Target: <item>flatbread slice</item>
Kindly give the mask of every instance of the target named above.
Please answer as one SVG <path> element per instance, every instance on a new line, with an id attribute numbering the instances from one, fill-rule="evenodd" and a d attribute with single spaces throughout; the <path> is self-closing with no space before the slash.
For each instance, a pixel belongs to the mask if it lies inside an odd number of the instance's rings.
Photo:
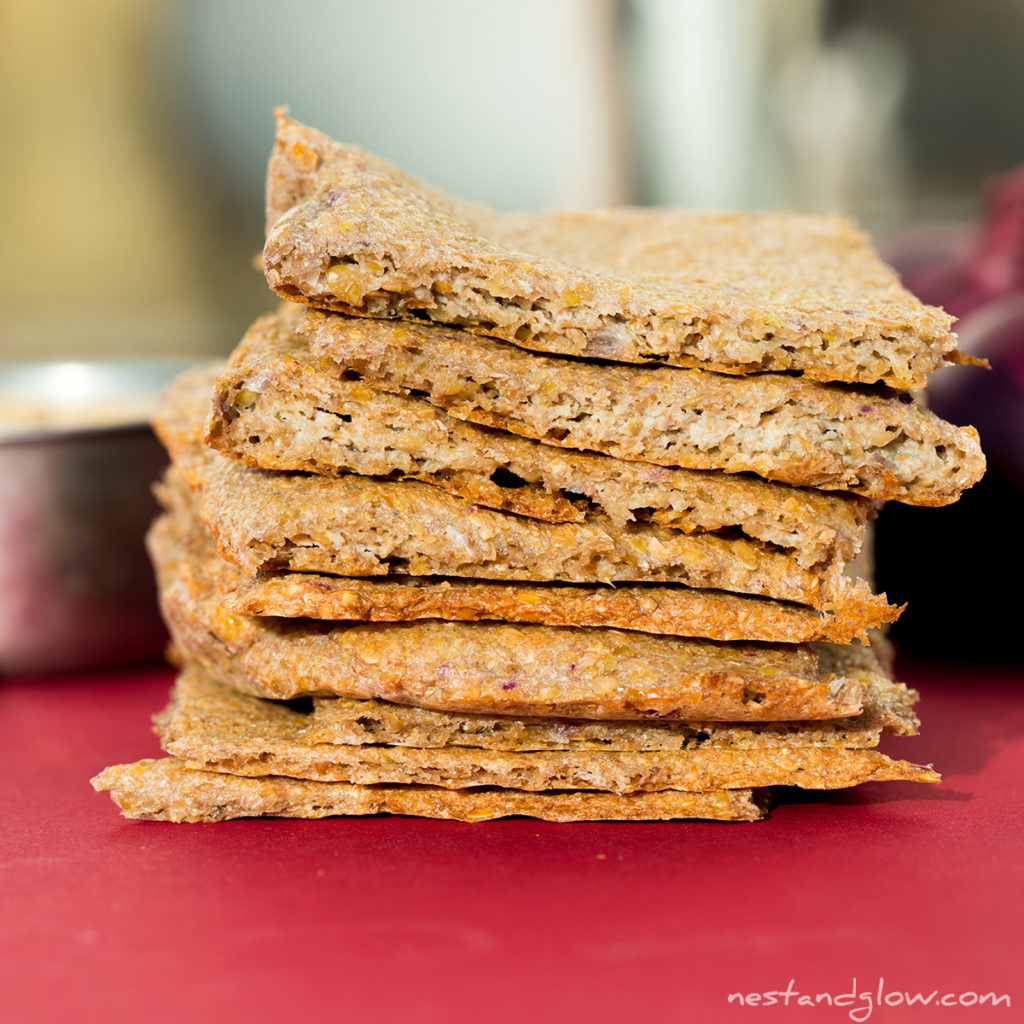
<path id="1" fill-rule="evenodd" d="M 357 745 L 382 743 L 417 747 L 463 746 L 499 750 L 679 750 L 813 746 L 863 748 L 876 746 L 883 732 L 904 735 L 916 734 L 919 724 L 913 709 L 917 692 L 880 674 L 877 665 L 861 652 L 861 665 L 851 664 L 845 671 L 856 674 L 865 687 L 864 710 L 857 716 L 829 720 L 792 722 L 604 721 L 530 718 L 446 712 L 380 701 L 333 697 L 313 699 L 303 735 L 307 742 Z"/>
<path id="2" fill-rule="evenodd" d="M 916 301 L 848 220 L 835 216 L 720 214 L 664 209 L 624 209 L 546 214 L 502 214 L 446 196 L 356 147 L 341 145 L 277 111 L 277 141 L 267 173 L 267 242 L 262 260 L 269 285 L 282 296 L 345 313 L 379 317 L 423 318 L 467 327 L 534 350 L 631 362 L 656 361 L 729 373 L 795 370 L 820 381 L 884 382 L 896 388 L 921 388 L 928 373 L 948 360 L 958 361 L 949 314 Z"/>
<path id="3" fill-rule="evenodd" d="M 843 645 L 856 638 L 868 643 L 869 631 L 895 619 L 901 608 L 849 603 L 821 612 L 801 605 L 721 591 L 664 585 L 640 584 L 595 587 L 549 583 L 482 581 L 411 576 L 356 578 L 304 572 L 263 572 L 252 578 L 219 558 L 212 578 L 225 609 L 233 615 L 296 617 L 333 621 L 399 622 L 427 619 L 458 621 L 488 620 L 561 626 L 595 626 L 723 641 L 756 641 L 790 643 L 824 640 Z M 186 486 L 160 485 L 158 496 L 171 515 L 164 528 L 175 535 L 177 543 L 200 560 L 208 558 L 211 539 L 195 512 L 195 503 Z"/>
<path id="4" fill-rule="evenodd" d="M 500 750 L 522 749 L 527 739 L 539 749 L 572 748 L 593 738 L 597 750 L 680 750 L 708 743 L 719 745 L 810 742 L 846 746 L 871 746 L 884 730 L 902 735 L 915 733 L 919 723 L 912 710 L 918 694 L 892 679 L 888 645 L 878 631 L 872 631 L 870 644 L 829 645 L 834 671 L 860 682 L 864 691 L 863 711 L 856 718 L 807 723 L 761 723 L 739 726 L 708 722 L 576 722 L 536 719 L 522 732 L 522 722 L 495 716 L 459 715 L 368 700 L 333 697 L 315 700 L 308 728 L 320 734 L 323 742 L 385 742 L 417 746 L 443 745 L 450 741 Z M 437 617 L 455 621 L 473 620 L 460 596 L 467 589 L 513 592 L 504 600 L 484 603 L 516 610 L 517 605 L 527 609 L 519 620 L 508 620 L 503 613 L 478 616 L 497 621 L 541 622 L 547 625 L 616 625 L 587 621 L 601 617 L 590 610 L 585 597 L 572 587 L 487 584 L 453 585 L 446 581 L 422 581 L 422 588 L 406 583 L 348 580 L 297 573 L 252 580 L 213 553 L 210 539 L 191 512 L 186 496 L 160 488 L 162 500 L 174 499 L 170 512 L 155 523 L 150 543 L 157 558 L 171 552 L 208 570 L 228 617 L 253 614 L 237 596 L 263 584 L 281 583 L 307 596 L 321 594 L 334 583 L 343 589 L 334 598 L 353 593 L 348 585 L 354 585 L 368 613 L 364 614 L 349 605 L 339 617 L 356 621 L 407 621 L 388 617 L 387 599 L 371 593 L 375 588 L 389 593 L 425 589 L 420 612 L 432 610 L 431 595 L 441 597 L 440 615 L 418 614 L 410 617 Z M 667 592 L 663 606 L 649 611 L 642 597 L 628 598 L 629 587 L 595 592 L 599 607 L 622 608 L 624 623 L 617 628 L 642 630 L 657 623 L 659 610 L 672 625 L 686 616 L 674 614 L 676 600 L 693 601 L 692 614 L 698 623 L 712 618 L 712 632 L 725 632 L 716 619 L 717 600 L 766 606 L 765 615 L 772 609 L 806 611 L 810 610 L 735 595 L 656 587 L 641 593 Z M 331 618 L 317 601 L 289 605 L 290 617 Z M 579 622 L 548 622 L 559 616 L 559 604 L 574 600 L 580 609 Z M 760 617 L 749 609 L 734 620 L 739 640 L 749 640 L 740 627 Z M 635 607 L 638 622 L 628 623 L 628 608 Z M 452 597 L 452 606 L 445 609 L 444 598 Z M 526 617 L 540 608 L 539 617 Z M 626 594 L 620 605 L 614 599 Z"/>
<path id="5" fill-rule="evenodd" d="M 457 621 L 491 620 L 559 626 L 594 626 L 714 640 L 795 643 L 823 640 L 838 644 L 868 640 L 868 631 L 895 617 L 901 609 L 891 606 L 881 615 L 868 608 L 843 606 L 821 612 L 806 606 L 714 590 L 639 584 L 599 587 L 546 583 L 474 581 L 425 577 L 346 578 L 317 573 L 271 572 L 249 578 L 240 572 L 218 585 L 225 608 L 234 615 L 300 617 L 334 621 L 405 622 L 426 619 Z"/>
<path id="6" fill-rule="evenodd" d="M 836 559 L 847 561 L 857 553 L 878 504 L 861 498 L 768 482 L 753 476 L 694 471 L 617 459 L 591 452 L 569 450 L 454 418 L 422 399 L 387 393 L 342 378 L 309 352 L 307 339 L 295 331 L 303 307 L 289 304 L 256 320 L 232 355 L 227 371 L 216 381 L 207 444 L 223 453 L 265 469 L 405 477 L 436 485 L 477 504 L 555 522 L 583 522 L 588 512 L 603 513 L 619 528 L 633 521 L 647 521 L 692 533 L 730 529 L 791 552 L 804 567 Z"/>
<path id="7" fill-rule="evenodd" d="M 162 606 L 175 644 L 183 656 L 242 692 L 264 697 L 339 696 L 381 699 L 435 709 L 526 716 L 629 719 L 654 717 L 735 721 L 775 721 L 843 717 L 861 712 L 865 687 L 856 673 L 844 674 L 843 649 L 825 645 L 720 644 L 610 629 L 568 629 L 539 625 L 425 621 L 412 623 L 343 625 L 305 620 L 247 618 L 227 612 L 213 583 L 222 561 L 212 552 L 203 560 L 183 551 L 166 516 L 150 531 L 150 549 L 157 571 Z"/>
<path id="8" fill-rule="evenodd" d="M 310 743 L 305 735 L 306 715 L 289 707 L 241 694 L 197 671 L 183 673 L 172 693 L 170 705 L 156 718 L 156 729 L 165 750 L 191 767 L 251 776 L 275 775 L 358 784 L 416 784 L 458 789 L 483 785 L 528 790 L 594 789 L 618 793 L 677 789 L 691 792 L 782 785 L 811 789 L 837 789 L 870 781 L 938 781 L 937 773 L 905 761 L 894 761 L 876 750 L 809 746 L 778 746 L 756 749 L 707 747 L 695 750 L 655 751 L 552 750 L 514 751 L 455 746 L 420 748 L 379 744 L 353 745 Z"/>
<path id="9" fill-rule="evenodd" d="M 919 723 L 913 709 L 918 693 L 881 674 L 871 649 L 852 647 L 845 671 L 858 677 L 864 688 L 863 711 L 858 715 L 833 720 L 788 722 L 634 721 L 531 718 L 440 711 L 377 700 L 340 697 L 302 698 L 288 702 L 289 720 L 305 744 L 378 745 L 424 748 L 460 747 L 502 751 L 665 751 L 724 749 L 748 750 L 807 746 L 865 748 L 876 746 L 883 732 L 901 735 L 916 735 Z M 184 664 L 178 684 L 179 693 L 188 694 L 203 686 L 222 686 L 197 665 Z"/>
<path id="10" fill-rule="evenodd" d="M 472 506 L 438 488 L 410 480 L 385 480 L 349 474 L 335 478 L 303 473 L 265 472 L 212 452 L 200 443 L 203 422 L 192 411 L 206 391 L 203 373 L 187 375 L 166 393 L 155 421 L 156 429 L 188 483 L 196 490 L 199 516 L 215 539 L 222 555 L 247 573 L 283 569 L 351 576 L 405 574 L 578 583 L 667 582 L 768 596 L 821 609 L 849 604 L 854 614 L 891 615 L 885 598 L 873 595 L 867 582 L 844 575 L 842 561 L 805 568 L 783 549 L 719 533 L 689 534 L 649 524 L 633 523 L 617 528 L 606 516 L 590 515 L 583 523 L 550 523 Z"/>
<path id="11" fill-rule="evenodd" d="M 593 450 L 622 459 L 700 470 L 754 473 L 764 478 L 798 486 L 847 491 L 869 498 L 932 506 L 949 504 L 983 475 L 985 463 L 974 427 L 953 427 L 903 393 L 820 383 L 775 373 L 732 378 L 699 370 L 621 366 L 538 356 L 498 341 L 451 328 L 360 319 L 310 310 L 298 328 L 308 335 L 313 352 L 337 362 L 336 372 L 383 390 L 423 397 L 455 417 L 568 448 Z"/>
<path id="12" fill-rule="evenodd" d="M 274 777 L 254 778 L 193 769 L 171 757 L 108 767 L 91 780 L 94 790 L 108 792 L 127 818 L 180 822 L 220 821 L 248 817 L 322 818 L 340 815 L 394 814 L 474 822 L 521 815 L 551 821 L 707 819 L 729 821 L 753 821 L 764 817 L 768 797 L 745 790 L 692 793 L 669 791 L 620 795 L 596 791 L 531 793 L 517 790 L 481 788 L 456 790 L 424 786 L 369 786 Z"/>

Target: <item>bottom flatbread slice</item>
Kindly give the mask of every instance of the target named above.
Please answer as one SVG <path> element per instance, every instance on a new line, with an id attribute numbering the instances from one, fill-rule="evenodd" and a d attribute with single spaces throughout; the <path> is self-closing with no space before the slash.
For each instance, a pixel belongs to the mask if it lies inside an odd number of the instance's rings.
<path id="1" fill-rule="evenodd" d="M 763 818 L 767 801 L 763 795 L 744 790 L 691 793 L 668 791 L 622 795 L 599 792 L 558 792 L 538 793 L 488 788 L 453 790 L 427 786 L 368 786 L 277 777 L 250 778 L 189 768 L 173 757 L 108 767 L 90 781 L 97 791 L 107 791 L 126 817 L 177 822 L 219 821 L 247 817 L 325 818 L 330 816 L 392 814 L 475 822 L 511 816 L 524 816 L 555 822 L 614 820 L 629 821 L 687 819 L 751 821 Z"/>
<path id="2" fill-rule="evenodd" d="M 249 776 L 273 775 L 362 784 L 417 784 L 459 789 L 484 785 L 526 790 L 594 789 L 619 793 L 673 789 L 691 792 L 782 785 L 811 789 L 843 788 L 869 781 L 939 781 L 934 771 L 905 761 L 894 761 L 876 750 L 807 746 L 650 751 L 556 750 L 526 751 L 490 750 L 468 747 L 418 748 L 377 744 L 357 745 L 310 743 L 304 735 L 306 716 L 283 705 L 240 694 L 196 671 L 185 671 L 175 687 L 170 705 L 157 719 L 157 729 L 165 750 L 193 767 Z"/>

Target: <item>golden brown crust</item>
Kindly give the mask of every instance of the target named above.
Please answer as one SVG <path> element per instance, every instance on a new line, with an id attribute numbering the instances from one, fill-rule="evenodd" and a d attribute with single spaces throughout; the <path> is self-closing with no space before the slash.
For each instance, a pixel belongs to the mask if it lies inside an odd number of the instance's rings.
<path id="1" fill-rule="evenodd" d="M 600 364 L 534 355 L 504 343 L 451 328 L 360 319 L 310 311 L 300 325 L 315 353 L 337 361 L 336 374 L 354 375 L 376 388 L 421 396 L 458 418 L 569 448 L 588 449 L 624 459 L 692 469 L 750 473 L 796 486 L 849 491 L 869 498 L 925 505 L 947 505 L 981 477 L 985 464 L 975 429 L 947 424 L 903 393 L 821 383 L 776 373 L 734 378 L 697 370 Z"/>
<path id="2" fill-rule="evenodd" d="M 839 644 L 868 639 L 868 631 L 895 617 L 901 609 L 891 607 L 883 615 L 870 608 L 841 606 L 822 613 L 805 606 L 722 591 L 641 584 L 604 587 L 408 577 L 364 579 L 337 577 L 321 573 L 264 573 L 254 578 L 238 574 L 220 590 L 226 609 L 234 615 L 300 617 L 335 621 L 402 622 L 423 619 L 458 621 L 492 620 L 560 626 L 597 626 L 724 641 L 752 641 L 798 643 L 823 640 Z"/>
<path id="3" fill-rule="evenodd" d="M 275 775 L 360 784 L 417 784 L 457 788 L 495 786 L 525 790 L 594 789 L 620 793 L 677 789 L 689 792 L 782 785 L 813 789 L 843 788 L 867 781 L 939 781 L 935 772 L 907 762 L 895 761 L 876 751 L 828 746 L 765 746 L 757 749 L 714 747 L 675 751 L 531 750 L 498 750 L 457 746 L 426 748 L 372 744 L 311 743 L 306 735 L 307 716 L 288 707 L 244 695 L 195 671 L 180 676 L 168 707 L 155 719 L 164 750 L 193 767 L 251 776 Z"/>
<path id="4" fill-rule="evenodd" d="M 175 642 L 185 656 L 242 691 L 264 697 L 289 698 L 300 695 L 369 697 L 445 710 L 536 716 L 629 719 L 652 717 L 746 721 L 834 718 L 861 712 L 865 685 L 856 675 L 821 670 L 833 660 L 833 647 L 712 643 L 606 629 L 563 629 L 549 626 L 427 621 L 415 623 L 339 625 L 301 620 L 257 619 L 231 615 L 224 608 L 213 582 L 223 563 L 212 551 L 202 558 L 182 550 L 166 517 L 150 533 L 150 549 L 158 571 L 162 605 Z"/>
<path id="5" fill-rule="evenodd" d="M 501 716 L 440 711 L 376 700 L 330 697 L 284 705 L 235 694 L 197 665 L 186 665 L 178 681 L 178 707 L 201 701 L 203 693 L 225 690 L 240 718 L 259 725 L 260 735 L 270 735 L 266 714 L 276 714 L 285 730 L 308 745 L 337 744 L 344 746 L 384 745 L 427 749 L 457 747 L 504 751 L 665 751 L 724 749 L 749 750 L 807 746 L 859 748 L 875 747 L 883 731 L 904 735 L 916 734 L 918 722 L 913 712 L 916 692 L 879 674 L 876 666 L 863 669 L 865 701 L 861 715 L 824 721 L 734 723 L 699 721 L 602 721 Z"/>
<path id="6" fill-rule="evenodd" d="M 854 748 L 876 746 L 883 730 L 906 735 L 917 733 L 918 721 L 911 708 L 918 697 L 914 691 L 873 673 L 865 681 L 865 710 L 858 716 L 822 721 L 747 723 L 652 721 L 644 722 L 525 718 L 444 712 L 381 701 L 336 697 L 315 699 L 304 735 L 309 742 L 357 745 L 375 743 L 420 747 L 463 746 L 499 750 L 689 750 L 711 748 L 752 748 L 807 745 Z"/>
<path id="7" fill-rule="evenodd" d="M 956 347 L 947 313 L 918 303 L 874 252 L 863 235 L 840 217 L 700 213 L 680 210 L 625 209 L 547 214 L 499 214 L 442 194 L 355 147 L 340 145 L 278 112 L 278 132 L 267 181 L 267 240 L 263 261 L 267 282 L 281 295 L 326 309 L 371 316 L 423 317 L 458 324 L 537 350 L 634 362 L 654 360 L 733 373 L 794 369 L 820 380 L 883 382 L 896 387 L 919 387 Z"/>
<path id="8" fill-rule="evenodd" d="M 173 757 L 108 767 L 91 781 L 95 790 L 108 792 L 127 818 L 181 822 L 219 821 L 242 817 L 321 818 L 338 815 L 396 814 L 473 822 L 511 816 L 527 816 L 555 822 L 598 820 L 664 820 L 688 818 L 751 822 L 762 817 L 768 800 L 747 790 L 689 793 L 670 791 L 622 795 L 599 792 L 556 792 L 534 793 L 503 789 L 473 789 L 455 790 L 423 786 L 366 786 L 275 777 L 250 778 L 189 768 Z"/>
<path id="9" fill-rule="evenodd" d="M 566 626 L 597 626 L 714 640 L 796 643 L 820 640 L 843 645 L 856 638 L 867 643 L 870 632 L 895 619 L 903 609 L 878 603 L 848 602 L 821 612 L 805 606 L 723 591 L 643 584 L 593 587 L 547 583 L 485 581 L 406 576 L 361 579 L 306 572 L 263 572 L 252 578 L 218 559 L 213 579 L 226 611 L 233 615 L 296 617 L 335 621 L 400 622 L 434 618 L 455 621 L 488 620 Z M 197 517 L 194 498 L 175 467 L 157 490 L 161 501 L 172 515 L 167 528 L 181 546 L 201 560 L 208 557 L 210 536 Z M 858 555 L 858 573 L 869 568 Z"/>
<path id="10" fill-rule="evenodd" d="M 807 609 L 716 592 L 692 591 L 682 588 L 619 588 L 596 591 L 597 609 L 587 600 L 587 588 L 517 584 L 464 584 L 457 581 L 363 581 L 297 574 L 251 580 L 212 554 L 209 538 L 196 519 L 187 491 L 160 487 L 160 497 L 172 511 L 154 525 L 152 543 L 155 552 L 175 551 L 208 571 L 229 618 L 254 614 L 239 597 L 277 583 L 302 596 L 295 615 L 320 620 L 331 619 L 316 595 L 327 594 L 329 611 L 331 599 L 354 594 L 359 602 L 345 602 L 339 618 L 360 621 L 405 621 L 410 617 L 461 620 L 525 621 L 568 626 L 612 626 L 652 632 L 678 632 L 651 628 L 663 624 L 678 627 L 688 622 L 711 633 L 710 639 L 731 639 L 714 634 L 736 628 L 736 640 L 777 640 L 770 623 L 786 622 L 786 612 L 813 614 Z M 829 674 L 857 679 L 865 693 L 864 711 L 856 718 L 814 724 L 817 733 L 838 737 L 833 745 L 871 745 L 855 737 L 877 736 L 882 728 L 901 734 L 915 733 L 918 722 L 912 710 L 917 694 L 889 678 L 891 667 L 883 668 L 876 653 L 882 643 L 875 630 L 871 647 L 833 643 L 818 649 Z M 453 715 L 391 704 L 386 715 L 389 721 L 427 718 L 437 724 L 449 723 Z M 753 729 L 760 735 L 784 735 L 808 725 L 774 724 L 740 727 L 740 735 L 745 736 Z M 634 729 L 658 731 L 665 723 L 646 723 L 641 727 L 616 722 L 586 724 L 589 731 Z M 318 703 L 317 721 L 329 713 L 337 720 L 342 701 L 332 698 Z M 376 701 L 348 701 L 360 709 L 358 717 L 371 722 Z M 690 732 L 723 736 L 723 726 L 695 722 Z M 480 605 L 501 610 L 501 614 L 473 615 Z M 372 742 L 369 733 L 360 733 L 359 738 L 336 742 Z M 751 636 L 750 624 L 770 635 L 763 637 Z M 653 610 L 645 599 L 653 594 L 658 598 Z M 649 749 L 667 749 L 677 745 L 659 743 Z M 479 716 L 461 716 L 479 726 Z M 504 719 L 501 729 L 507 732 L 512 724 Z M 556 726 L 564 736 L 565 722 Z M 380 731 L 380 723 L 366 727 Z M 411 599 L 410 592 L 426 595 Z"/>

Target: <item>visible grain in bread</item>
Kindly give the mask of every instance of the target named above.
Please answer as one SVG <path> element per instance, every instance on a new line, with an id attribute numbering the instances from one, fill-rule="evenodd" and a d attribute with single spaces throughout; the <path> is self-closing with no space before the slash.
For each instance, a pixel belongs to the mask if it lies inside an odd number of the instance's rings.
<path id="1" fill-rule="evenodd" d="M 651 524 L 631 523 L 618 528 L 605 516 L 593 514 L 580 523 L 548 523 L 473 506 L 437 488 L 410 480 L 383 480 L 349 474 L 336 478 L 311 474 L 262 471 L 214 453 L 199 443 L 204 422 L 199 411 L 208 401 L 204 372 L 186 375 L 165 393 L 154 426 L 190 485 L 196 489 L 199 515 L 215 538 L 222 555 L 248 573 L 279 568 L 353 576 L 400 574 L 458 576 L 489 579 L 603 583 L 636 581 L 671 582 L 774 597 L 823 609 L 844 604 L 884 617 L 890 613 L 885 599 L 871 594 L 868 584 L 843 575 L 841 560 L 804 568 L 795 557 L 771 546 L 720 533 L 687 534 Z"/>
<path id="2" fill-rule="evenodd" d="M 638 519 L 690 532 L 736 529 L 748 537 L 791 551 L 803 567 L 837 558 L 847 562 L 858 550 L 877 504 L 861 498 L 774 483 L 753 476 L 684 470 L 567 449 L 457 419 L 422 399 L 384 392 L 340 377 L 324 359 L 311 355 L 307 339 L 295 331 L 302 307 L 290 305 L 256 320 L 233 353 L 227 371 L 216 381 L 207 443 L 216 450 L 261 468 L 329 474 L 399 475 L 439 486 L 476 504 L 557 522 L 582 522 L 588 510 L 604 513 L 618 528 Z"/>
<path id="3" fill-rule="evenodd" d="M 453 416 L 564 447 L 593 450 L 620 458 L 699 470 L 754 473 L 765 478 L 799 486 L 852 492 L 869 498 L 923 505 L 947 505 L 981 477 L 985 464 L 975 429 L 947 424 L 904 393 L 820 383 L 775 373 L 733 378 L 698 370 L 611 365 L 534 355 L 507 344 L 452 328 L 359 319 L 311 310 L 301 323 L 315 353 L 336 360 L 338 375 L 353 375 L 376 388 L 424 397 Z"/>
<path id="4" fill-rule="evenodd" d="M 858 716 L 820 721 L 772 722 L 646 721 L 642 722 L 528 718 L 444 712 L 381 701 L 334 697 L 314 699 L 303 736 L 310 742 L 353 744 L 382 743 L 417 747 L 464 746 L 500 750 L 685 750 L 711 748 L 751 748 L 810 745 L 853 748 L 875 746 L 883 731 L 906 736 L 916 734 L 919 722 L 912 709 L 918 694 L 881 674 L 877 662 L 859 673 L 865 690 L 864 710 Z"/>
<path id="5" fill-rule="evenodd" d="M 634 749 L 622 744 L 624 735 L 648 737 L 638 750 L 686 749 L 707 742 L 719 745 L 816 742 L 848 746 L 871 746 L 883 729 L 903 735 L 914 733 L 919 724 L 911 709 L 919 694 L 892 680 L 886 645 L 878 631 L 872 631 L 871 644 L 830 643 L 817 648 L 821 668 L 828 674 L 856 680 L 863 689 L 863 711 L 855 718 L 799 723 L 755 723 L 737 726 L 710 722 L 578 722 L 538 720 L 528 726 L 526 736 L 543 735 L 543 746 L 557 746 L 556 736 L 573 746 L 575 736 L 594 738 L 598 749 Z M 710 633 L 726 632 L 737 619 L 719 612 L 719 602 L 765 605 L 764 615 L 748 609 L 739 616 L 735 640 L 758 639 L 742 629 L 743 624 L 784 621 L 784 611 L 809 611 L 771 601 L 675 588 L 640 588 L 641 596 L 630 596 L 628 587 L 598 592 L 599 607 L 622 608 L 623 624 L 596 622 L 601 616 L 588 611 L 587 591 L 575 598 L 582 609 L 578 621 L 558 622 L 558 609 L 575 587 L 475 584 L 468 588 L 513 593 L 495 603 L 511 615 L 524 606 L 528 615 L 540 608 L 540 618 L 511 618 L 505 613 L 482 616 L 498 622 L 540 622 L 546 625 L 590 626 L 608 625 L 650 632 L 658 617 L 645 603 L 643 594 L 664 592 L 665 618 L 672 626 L 686 620 L 686 611 L 674 611 L 679 602 L 694 602 L 693 619 Z M 422 737 L 411 745 L 437 745 L 425 736 L 476 737 L 468 744 L 515 750 L 521 720 L 439 712 L 375 700 L 344 699 L 335 696 L 315 701 L 308 727 L 326 742 L 405 742 L 410 735 Z M 191 511 L 187 490 L 161 487 L 158 494 L 171 510 L 154 525 L 151 546 L 158 560 L 174 556 L 207 571 L 228 623 L 236 623 L 251 612 L 231 597 L 241 588 L 274 582 L 272 578 L 252 581 L 213 553 L 209 539 Z M 386 615 L 372 613 L 387 600 L 373 593 L 374 588 L 389 593 L 417 588 L 408 583 L 345 580 L 291 572 L 294 585 L 312 594 L 330 585 L 361 585 L 360 597 L 371 613 L 343 615 L 358 621 L 394 621 Z M 420 581 L 429 594 L 450 587 L 454 606 L 449 614 L 420 616 L 472 620 L 459 596 L 466 588 L 446 581 Z M 323 621 L 326 617 L 316 603 L 306 603 L 300 614 Z M 635 608 L 635 621 L 629 623 L 629 608 Z M 423 610 L 434 608 L 428 596 Z"/>
<path id="6" fill-rule="evenodd" d="M 440 711 L 384 701 L 333 696 L 283 705 L 289 730 L 307 744 L 382 745 L 423 748 L 461 747 L 501 751 L 666 751 L 720 749 L 752 750 L 765 748 L 809 746 L 863 748 L 876 746 L 883 731 L 904 736 L 916 734 L 919 722 L 912 709 L 918 694 L 882 674 L 871 649 L 863 648 L 860 674 L 865 696 L 861 714 L 833 720 L 784 722 L 634 721 L 532 718 Z M 179 693 L 228 687 L 195 664 L 183 666 L 178 683 Z M 238 706 L 244 718 L 252 701 L 260 709 L 268 702 L 247 695 Z"/>
<path id="7" fill-rule="evenodd" d="M 333 621 L 403 622 L 429 618 L 456 621 L 488 620 L 566 626 L 597 626 L 724 641 L 743 640 L 790 643 L 823 640 L 842 645 L 854 639 L 868 641 L 868 632 L 894 619 L 901 609 L 883 605 L 848 602 L 821 612 L 802 605 L 722 591 L 640 583 L 596 587 L 547 583 L 484 581 L 412 576 L 355 578 L 305 572 L 263 572 L 252 578 L 228 563 L 220 563 L 214 581 L 225 609 L 233 615 L 299 617 Z M 168 529 L 201 560 L 211 539 L 198 518 L 189 488 L 171 483 L 157 488 L 162 502 L 171 514 Z"/>

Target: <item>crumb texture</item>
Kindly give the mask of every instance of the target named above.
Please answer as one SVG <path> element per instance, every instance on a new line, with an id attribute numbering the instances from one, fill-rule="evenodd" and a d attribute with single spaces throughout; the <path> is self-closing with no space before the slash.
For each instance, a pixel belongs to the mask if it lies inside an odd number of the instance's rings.
<path id="1" fill-rule="evenodd" d="M 580 522 L 591 512 L 603 513 L 618 529 L 640 520 L 693 533 L 736 529 L 748 537 L 792 552 L 805 567 L 835 558 L 847 561 L 859 550 L 876 504 L 861 498 L 772 483 L 752 476 L 702 472 L 622 460 L 592 452 L 571 450 L 457 419 L 424 399 L 385 392 L 338 376 L 336 368 L 311 354 L 307 339 L 295 331 L 300 307 L 291 306 L 258 319 L 236 349 L 226 372 L 217 380 L 206 442 L 214 449 L 260 468 L 337 475 L 347 472 L 377 476 L 399 476 L 433 484 L 476 504 L 555 522 Z"/>
<path id="2" fill-rule="evenodd" d="M 622 459 L 700 470 L 753 473 L 767 479 L 805 487 L 849 491 L 869 498 L 925 505 L 949 504 L 981 477 L 985 463 L 974 428 L 951 426 L 905 394 L 827 384 L 771 373 L 735 378 L 694 370 L 597 364 L 534 355 L 498 341 L 447 328 L 354 319 L 311 311 L 299 328 L 308 334 L 314 352 L 337 362 L 337 373 L 353 375 L 376 388 L 423 397 L 455 417 L 566 447 L 598 451 Z"/>
<path id="3" fill-rule="evenodd" d="M 150 549 L 157 566 L 161 601 L 176 647 L 189 659 L 241 691 L 262 697 L 335 696 L 382 699 L 434 709 L 516 715 L 609 719 L 667 718 L 756 721 L 837 718 L 862 712 L 864 699 L 864 680 L 825 645 L 724 644 L 610 629 L 565 629 L 540 625 L 427 621 L 381 625 L 377 623 L 335 624 L 297 620 L 247 618 L 226 613 L 214 582 L 223 562 L 209 546 L 205 555 L 187 554 L 166 516 L 150 533 Z"/>

